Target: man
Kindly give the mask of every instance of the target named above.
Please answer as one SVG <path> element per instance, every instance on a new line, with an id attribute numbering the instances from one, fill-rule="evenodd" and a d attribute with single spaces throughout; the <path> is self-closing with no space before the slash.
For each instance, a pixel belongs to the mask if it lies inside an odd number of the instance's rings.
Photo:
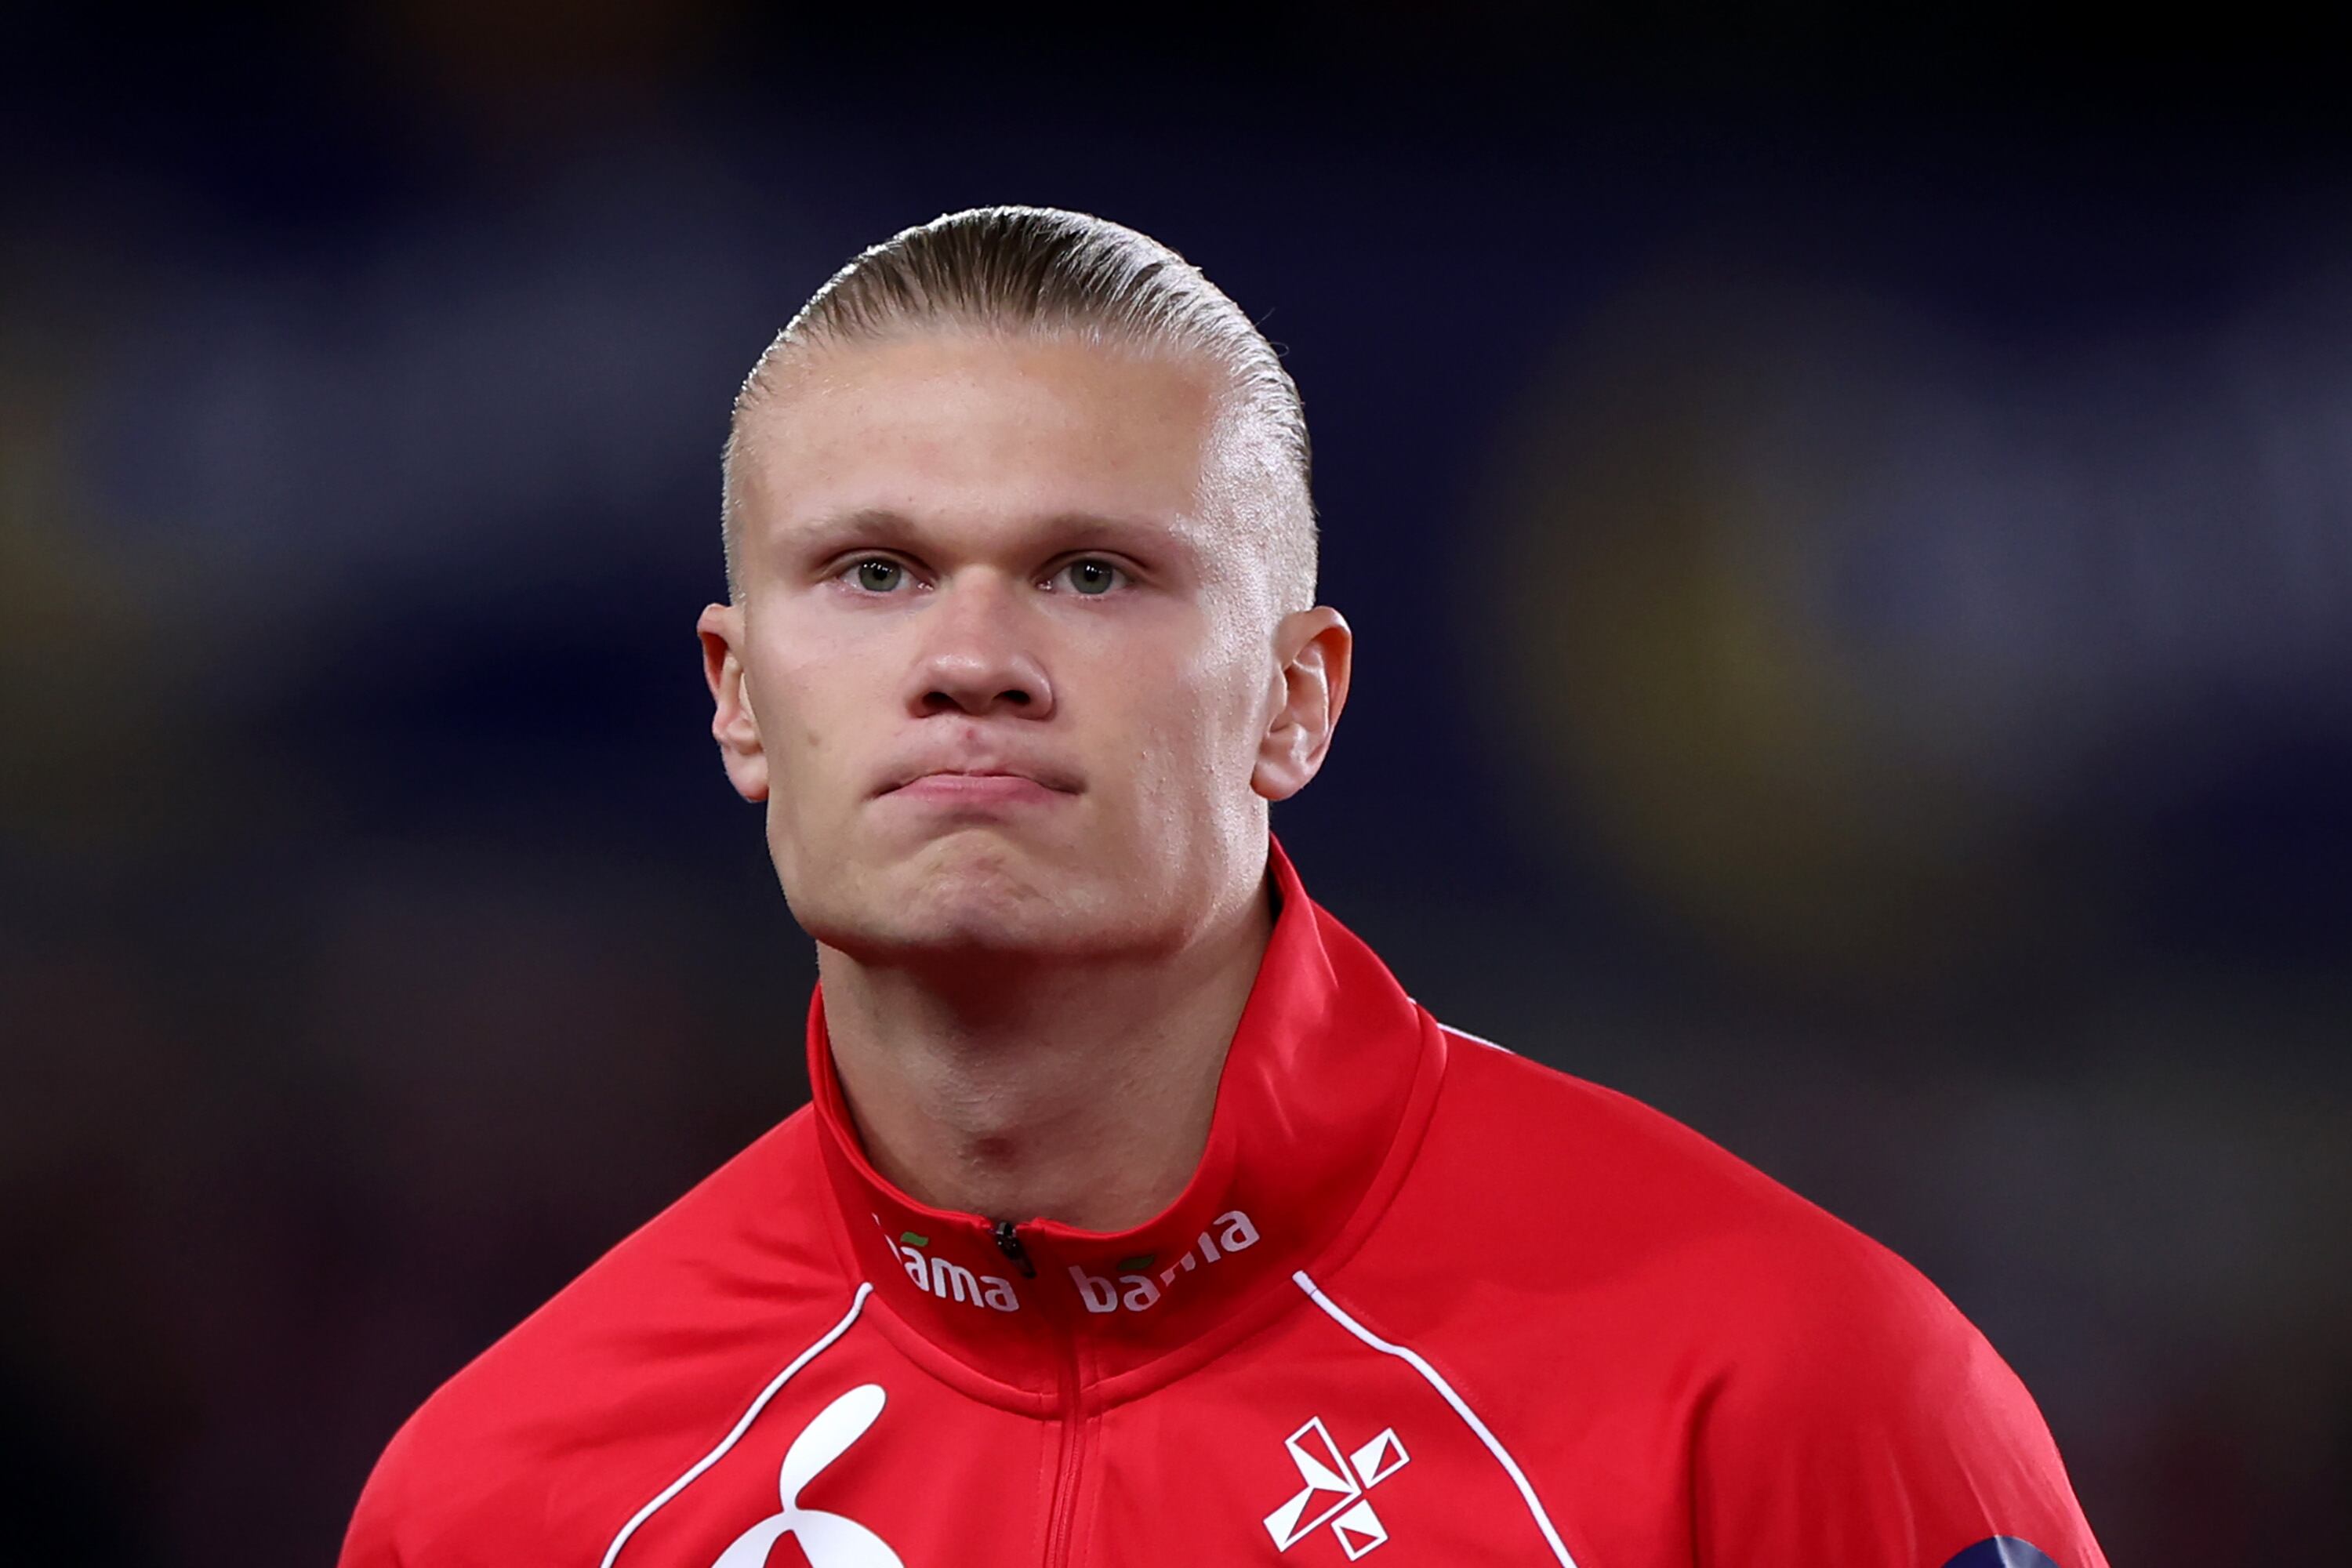
<path id="1" fill-rule="evenodd" d="M 2104 1567 L 2039 1415 L 2010 1370 L 1930 1285 L 1890 1254 L 1662 1115 L 1438 1025 L 1307 893 L 1268 833 L 1267 811 L 1320 768 L 1349 687 L 1350 630 L 1315 597 L 1306 434 L 1295 387 L 1247 317 L 1174 253 L 1128 229 L 1070 213 L 1006 207 L 947 216 L 865 253 L 824 287 L 754 367 L 738 403 L 725 474 L 730 598 L 700 619 L 716 735 L 732 784 L 765 809 L 769 847 L 793 912 L 820 947 L 806 1044 L 814 1100 L 646 1226 L 436 1394 L 393 1442 L 360 1504 L 342 1559 L 349 1567 L 1135 1564 L 1382 1563 Z"/>

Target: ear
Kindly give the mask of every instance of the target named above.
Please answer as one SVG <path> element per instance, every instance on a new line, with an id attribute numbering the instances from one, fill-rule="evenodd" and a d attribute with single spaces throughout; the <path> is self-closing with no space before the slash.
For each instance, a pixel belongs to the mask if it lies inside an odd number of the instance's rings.
<path id="1" fill-rule="evenodd" d="M 1352 632 L 1339 612 L 1325 605 L 1286 615 L 1276 627 L 1274 650 L 1276 657 L 1272 713 L 1260 744 L 1251 784 L 1255 793 L 1270 802 L 1286 799 L 1306 786 L 1321 767 L 1348 694 L 1352 661 Z"/>
<path id="2" fill-rule="evenodd" d="M 769 793 L 769 772 L 756 717 L 751 709 L 742 651 L 747 647 L 742 606 L 712 603 L 701 613 L 697 630 L 702 644 L 706 678 L 714 703 L 713 734 L 719 744 L 724 767 L 739 794 L 749 802 L 765 801 Z"/>

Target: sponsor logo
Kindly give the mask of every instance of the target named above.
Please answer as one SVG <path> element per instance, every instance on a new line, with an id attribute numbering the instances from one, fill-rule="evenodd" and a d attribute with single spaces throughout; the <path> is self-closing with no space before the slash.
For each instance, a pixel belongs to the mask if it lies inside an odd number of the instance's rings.
<path id="1" fill-rule="evenodd" d="M 883 1230 L 895 1258 L 916 1287 L 945 1300 L 965 1301 L 992 1310 L 1008 1313 L 1019 1310 L 1020 1301 L 1011 1281 L 1000 1276 L 977 1274 L 970 1268 L 927 1253 L 931 1238 L 911 1230 L 904 1231 L 894 1243 Z"/>
<path id="2" fill-rule="evenodd" d="M 800 1507 L 800 1491 L 872 1426 L 887 1401 L 881 1386 L 866 1383 L 833 1400 L 793 1441 L 782 1461 L 778 1482 L 782 1510 L 740 1534 L 714 1563 L 711 1568 L 767 1568 L 772 1549 L 783 1536 L 793 1535 L 811 1568 L 904 1568 L 900 1557 L 871 1530 L 840 1514 Z"/>
<path id="3" fill-rule="evenodd" d="M 1119 1260 L 1115 1277 L 1092 1273 L 1074 1264 L 1068 1268 L 1072 1279 L 1088 1312 L 1146 1311 L 1155 1306 L 1179 1276 L 1220 1261 L 1225 1255 L 1247 1249 L 1261 1238 L 1256 1226 L 1245 1213 L 1236 1210 L 1221 1215 L 1180 1258 L 1155 1271 L 1156 1257 L 1148 1255 Z"/>
<path id="4" fill-rule="evenodd" d="M 1316 1416 L 1286 1439 L 1286 1447 L 1303 1483 L 1302 1489 L 1263 1521 L 1279 1552 L 1285 1552 L 1328 1523 L 1349 1561 L 1356 1561 L 1388 1540 L 1387 1529 L 1374 1511 L 1367 1493 L 1409 1463 L 1410 1457 L 1393 1428 L 1389 1428 L 1344 1457 L 1320 1417 Z"/>

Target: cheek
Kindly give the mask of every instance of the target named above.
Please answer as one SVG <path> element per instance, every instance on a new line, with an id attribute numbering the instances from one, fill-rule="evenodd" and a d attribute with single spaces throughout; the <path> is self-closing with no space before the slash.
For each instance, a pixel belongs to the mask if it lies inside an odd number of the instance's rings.
<path id="1" fill-rule="evenodd" d="M 1157 795 L 1195 801 L 1246 795 L 1249 776 L 1255 764 L 1264 692 L 1242 661 L 1213 652 L 1133 672 L 1139 678 L 1129 685 L 1134 711 L 1141 717 L 1145 731 L 1137 737 L 1140 763 Z"/>
<path id="2" fill-rule="evenodd" d="M 801 816 L 832 804 L 832 796 L 850 784 L 849 725 L 859 713 L 872 711 L 873 698 L 858 683 L 872 683 L 871 663 L 830 654 L 822 647 L 796 647 L 791 657 L 772 653 L 752 669 L 754 704 L 774 786 L 771 801 Z"/>

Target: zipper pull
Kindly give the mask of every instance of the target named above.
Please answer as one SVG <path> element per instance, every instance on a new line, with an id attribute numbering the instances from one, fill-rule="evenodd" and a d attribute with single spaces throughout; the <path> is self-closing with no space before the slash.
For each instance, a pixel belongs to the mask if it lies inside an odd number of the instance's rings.
<path id="1" fill-rule="evenodd" d="M 1036 1270 L 1016 1232 L 1014 1223 L 1009 1220 L 998 1220 L 993 1225 L 993 1237 L 1000 1249 L 1016 1267 L 1024 1278 L 1036 1279 Z"/>

